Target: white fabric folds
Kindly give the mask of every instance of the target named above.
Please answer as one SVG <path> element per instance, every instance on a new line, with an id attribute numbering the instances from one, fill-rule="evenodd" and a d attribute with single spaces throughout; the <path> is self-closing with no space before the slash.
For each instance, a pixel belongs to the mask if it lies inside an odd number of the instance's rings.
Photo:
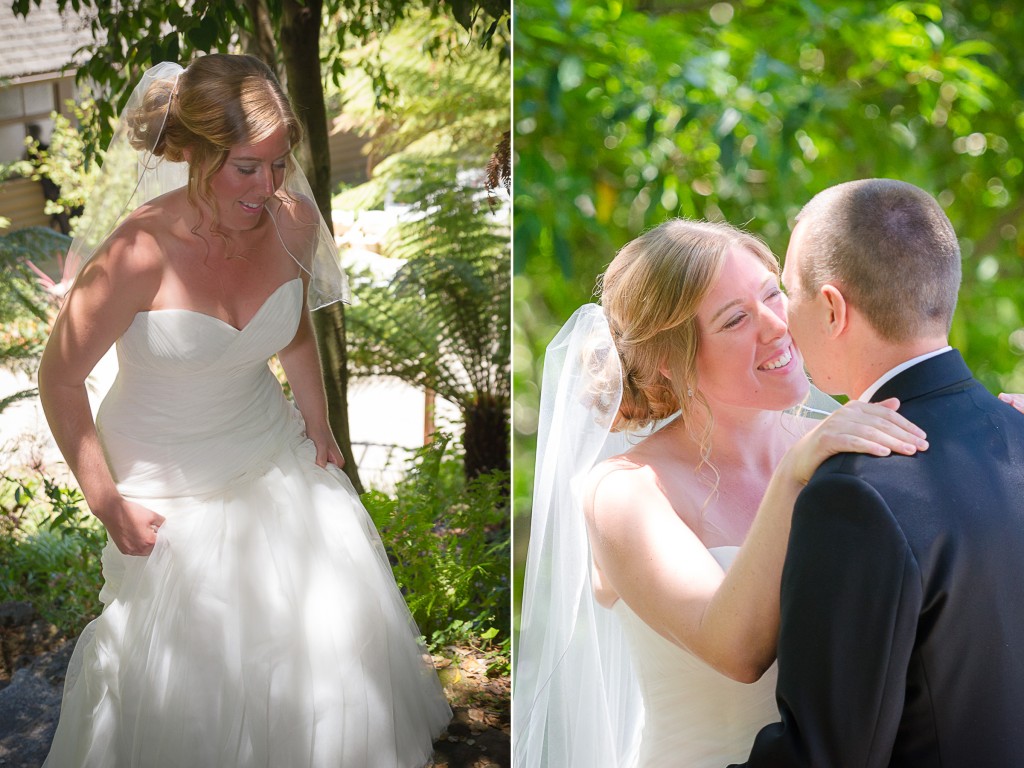
<path id="1" fill-rule="evenodd" d="M 172 308 L 139 313 L 117 344 L 119 374 L 99 410 L 97 427 L 120 492 L 166 517 L 149 557 L 124 556 L 111 544 L 104 550 L 103 612 L 82 634 L 69 667 L 61 715 L 46 768 L 336 768 L 418 768 L 430 760 L 433 741 L 452 714 L 391 570 L 378 533 L 342 470 L 318 467 L 299 412 L 285 397 L 266 360 L 293 338 L 302 310 L 302 280 L 282 283 L 241 331 L 210 315 Z"/>

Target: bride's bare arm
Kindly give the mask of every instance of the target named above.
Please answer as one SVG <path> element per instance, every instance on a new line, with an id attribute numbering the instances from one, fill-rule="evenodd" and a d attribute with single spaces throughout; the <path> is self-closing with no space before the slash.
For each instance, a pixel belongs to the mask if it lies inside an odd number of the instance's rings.
<path id="1" fill-rule="evenodd" d="M 309 312 L 304 308 L 296 335 L 287 347 L 279 352 L 278 356 L 289 382 L 296 405 L 303 417 L 306 427 L 306 433 L 316 447 L 316 463 L 323 468 L 329 462 L 340 468 L 344 465 L 344 458 L 329 426 L 327 404 L 322 371 L 315 337 Z"/>
<path id="2" fill-rule="evenodd" d="M 345 461 L 329 424 L 327 402 L 320 358 L 308 306 L 305 299 L 297 333 L 287 347 L 279 352 L 278 356 L 289 382 L 295 403 L 303 417 L 307 437 L 316 445 L 316 465 L 324 467 L 328 462 L 343 468 Z M 274 214 L 280 219 L 277 232 L 290 258 L 299 262 L 304 289 L 308 289 L 315 247 L 319 233 L 319 214 L 313 200 L 301 196 L 293 198 L 276 197 L 278 205 Z"/>
<path id="3" fill-rule="evenodd" d="M 661 490 L 652 469 L 643 465 L 606 474 L 599 482 L 587 513 L 594 559 L 606 581 L 642 620 L 668 639 L 685 648 L 728 677 L 749 683 L 759 678 L 774 659 L 779 620 L 779 586 L 795 498 L 817 466 L 831 454 L 854 451 L 884 455 L 891 451 L 913 453 L 923 433 L 889 408 L 857 403 L 848 405 L 809 432 L 787 452 L 769 484 L 745 542 L 728 572 L 724 572 L 695 534 L 683 522 Z"/>
<path id="4" fill-rule="evenodd" d="M 104 525 L 115 544 L 124 554 L 145 555 L 152 550 L 156 535 L 151 525 L 159 526 L 164 519 L 151 511 L 127 501 L 118 492 L 105 460 L 88 401 L 85 380 L 100 358 L 131 323 L 140 303 L 153 293 L 159 277 L 150 260 L 132 255 L 136 243 L 121 239 L 112 242 L 108 250 L 94 259 L 77 279 L 56 320 L 42 357 L 38 373 L 38 381 L 41 403 L 55 441 L 79 483 L 91 511 Z"/>

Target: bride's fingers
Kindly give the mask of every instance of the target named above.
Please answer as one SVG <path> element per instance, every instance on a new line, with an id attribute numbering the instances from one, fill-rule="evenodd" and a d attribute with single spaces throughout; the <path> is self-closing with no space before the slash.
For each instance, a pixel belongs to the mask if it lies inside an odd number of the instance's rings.
<path id="1" fill-rule="evenodd" d="M 927 450 L 928 442 L 901 431 L 892 431 L 867 425 L 859 424 L 844 432 L 836 434 L 833 438 L 836 452 L 857 452 L 883 456 L 893 452 L 911 456 L 920 450 Z"/>
<path id="2" fill-rule="evenodd" d="M 910 431 L 907 427 L 913 425 L 908 422 L 899 422 L 868 412 L 851 409 L 845 414 L 839 415 L 830 422 L 822 422 L 819 434 L 819 441 L 826 453 L 854 452 L 869 453 L 876 455 L 887 455 L 892 451 L 908 455 L 927 449 L 929 445 L 926 438 L 917 436 L 923 432 L 917 429 Z M 869 450 L 867 444 L 872 446 Z"/>
<path id="3" fill-rule="evenodd" d="M 323 468 L 326 466 L 328 459 L 328 451 L 327 447 L 314 441 L 316 451 L 315 460 L 315 464 L 319 467 Z"/>
<path id="4" fill-rule="evenodd" d="M 1011 405 L 1019 411 L 1024 413 L 1024 394 L 1017 394 L 999 393 L 999 399 Z"/>
<path id="5" fill-rule="evenodd" d="M 927 448 L 926 433 L 910 421 L 895 411 L 888 400 L 884 404 L 850 403 L 837 411 L 823 423 L 829 429 L 841 433 L 868 427 L 873 428 L 915 444 L 920 449 Z"/>
<path id="6" fill-rule="evenodd" d="M 926 432 L 902 415 L 897 412 L 900 402 L 897 398 L 891 398 L 875 403 L 866 403 L 848 404 L 848 407 L 860 408 L 862 413 L 874 415 L 886 422 L 891 423 L 916 436 L 922 438 L 926 437 Z"/>

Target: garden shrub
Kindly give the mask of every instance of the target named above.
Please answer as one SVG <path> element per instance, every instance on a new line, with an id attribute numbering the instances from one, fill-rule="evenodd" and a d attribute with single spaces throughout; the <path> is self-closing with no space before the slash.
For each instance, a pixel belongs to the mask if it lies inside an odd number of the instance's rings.
<path id="1" fill-rule="evenodd" d="M 23 480 L 4 477 L 0 486 L 0 599 L 30 602 L 44 619 L 53 624 L 67 637 L 77 636 L 84 627 L 100 610 L 98 595 L 102 583 L 100 557 L 107 538 L 103 526 L 83 507 L 84 501 L 78 490 L 63 486 L 48 478 Z"/>
<path id="2" fill-rule="evenodd" d="M 393 497 L 375 490 L 365 493 L 362 499 L 382 536 L 392 562 L 394 573 L 412 613 L 431 650 L 454 644 L 466 644 L 507 654 L 510 598 L 508 568 L 510 547 L 507 486 L 508 474 L 499 470 L 465 481 L 461 463 L 449 449 L 450 435 L 439 435 L 432 443 L 418 451 L 406 476 L 396 487 Z"/>

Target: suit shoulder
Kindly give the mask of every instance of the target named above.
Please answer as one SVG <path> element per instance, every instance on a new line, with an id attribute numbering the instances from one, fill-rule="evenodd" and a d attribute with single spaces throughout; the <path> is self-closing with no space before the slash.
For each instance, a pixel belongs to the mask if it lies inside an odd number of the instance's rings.
<path id="1" fill-rule="evenodd" d="M 877 533 L 895 537 L 905 544 L 907 540 L 902 523 L 892 508 L 886 496 L 872 481 L 870 477 L 842 470 L 841 461 L 838 468 L 825 467 L 813 476 L 806 486 L 799 494 L 795 503 L 792 524 L 794 530 L 802 527 L 827 528 L 837 531 L 860 531 L 871 530 Z"/>

